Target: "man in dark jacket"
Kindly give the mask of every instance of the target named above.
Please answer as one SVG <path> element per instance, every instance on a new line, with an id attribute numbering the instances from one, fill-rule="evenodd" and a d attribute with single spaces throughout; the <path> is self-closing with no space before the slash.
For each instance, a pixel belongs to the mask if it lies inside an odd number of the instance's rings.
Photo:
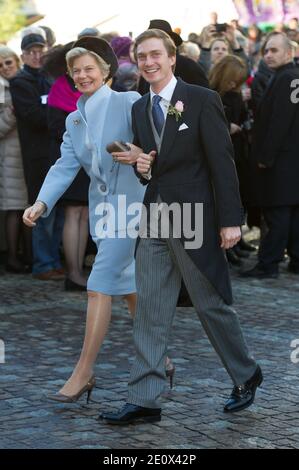
<path id="1" fill-rule="evenodd" d="M 202 66 L 194 61 L 188 57 L 182 55 L 177 52 L 176 55 L 176 64 L 174 74 L 177 77 L 179 77 L 187 83 L 193 84 L 209 88 L 209 84 L 204 70 Z M 164 20 L 156 19 L 158 20 L 151 20 L 148 29 L 160 29 L 166 32 L 172 39 L 178 48 L 183 42 L 182 38 L 176 33 L 172 31 L 170 24 Z M 149 90 L 149 84 L 142 76 L 140 78 L 137 91 L 142 95 L 146 94 Z"/>
<path id="2" fill-rule="evenodd" d="M 288 268 L 292 273 L 299 274 L 299 161 L 298 153 L 299 143 L 299 107 L 295 86 L 298 88 L 299 70 L 295 66 L 292 59 L 292 45 L 284 33 L 272 33 L 266 43 L 264 50 L 264 59 L 266 63 L 274 72 L 257 109 L 253 137 L 253 155 L 254 163 L 257 169 L 256 194 L 256 202 L 262 209 L 268 229 L 266 236 L 261 240 L 258 258 L 259 262 L 254 268 L 242 274 L 247 277 L 278 277 L 279 262 L 283 260 L 286 248 L 290 258 Z"/>
<path id="3" fill-rule="evenodd" d="M 268 67 L 264 60 L 261 60 L 258 66 L 258 69 L 256 73 L 252 82 L 251 89 L 252 98 L 251 101 L 254 114 L 255 115 L 266 88 L 269 81 L 273 75 L 273 70 Z"/>
<path id="4" fill-rule="evenodd" d="M 231 396 L 224 408 L 225 412 L 236 412 L 253 404 L 256 389 L 263 380 L 261 369 L 249 354 L 235 311 L 231 308 L 232 298 L 228 269 L 223 249 L 233 247 L 241 236 L 240 227 L 243 217 L 233 156 L 233 150 L 222 106 L 218 94 L 205 88 L 188 84 L 174 77 L 173 72 L 176 57 L 174 44 L 164 31 L 152 29 L 143 33 L 136 39 L 135 46 L 139 70 L 150 85 L 150 92 L 135 103 L 132 109 L 132 121 L 135 143 L 144 151 L 138 157 L 136 169 L 143 183 L 148 184 L 143 203 L 145 211 L 141 218 L 139 243 L 136 252 L 136 280 L 138 299 L 134 324 L 134 338 L 136 350 L 136 358 L 131 371 L 128 393 L 128 403 L 117 413 L 103 413 L 101 417 L 111 424 L 126 424 L 139 421 L 161 421 L 161 411 L 158 398 L 164 388 L 165 372 L 164 367 L 168 341 L 182 279 L 209 339 L 222 360 L 235 385 Z M 202 243 L 189 244 L 188 240 L 195 236 L 194 242 L 202 231 Z M 203 203 L 202 222 L 198 217 L 198 203 Z M 156 211 L 158 204 L 162 204 L 162 213 Z M 194 233 L 190 234 L 188 227 L 194 227 Z M 188 208 L 188 216 L 183 210 Z M 171 234 L 168 229 L 171 224 Z"/>
<path id="5" fill-rule="evenodd" d="M 29 204 L 34 202 L 50 166 L 49 141 L 49 136 L 47 124 L 47 97 L 50 87 L 50 82 L 40 73 L 41 58 L 46 49 L 46 40 L 42 35 L 29 33 L 22 40 L 21 46 L 24 65 L 23 69 L 11 80 L 10 87 L 14 108 L 16 116 L 24 167 L 25 178 L 28 190 Z M 62 214 L 54 212 L 48 219 L 41 219 L 33 230 L 32 234 L 33 256 L 33 276 L 42 280 L 55 279 L 62 279 L 59 252 L 59 248 L 62 234 L 63 220 Z"/>

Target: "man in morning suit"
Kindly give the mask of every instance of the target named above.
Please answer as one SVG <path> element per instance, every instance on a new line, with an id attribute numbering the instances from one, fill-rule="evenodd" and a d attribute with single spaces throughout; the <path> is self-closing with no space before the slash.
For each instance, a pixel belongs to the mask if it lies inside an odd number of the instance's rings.
<path id="1" fill-rule="evenodd" d="M 160 202 L 165 209 L 175 202 L 183 209 L 183 204 L 190 203 L 192 224 L 197 221 L 197 203 L 203 203 L 203 223 L 194 229 L 203 231 L 203 242 L 200 248 L 193 247 L 184 230 L 184 219 L 178 223 L 173 215 L 170 219 L 173 232 L 167 237 L 163 231 L 163 224 L 169 222 L 169 214 L 163 220 L 163 211 L 154 215 L 162 222 L 158 232 L 152 229 L 152 217 L 145 233 L 142 228 L 136 254 L 137 307 L 134 325 L 134 339 L 136 351 L 136 358 L 131 371 L 127 402 L 118 413 L 102 413 L 101 418 L 111 424 L 125 424 L 141 421 L 153 422 L 161 420 L 161 409 L 158 399 L 165 385 L 165 360 L 167 353 L 167 344 L 181 285 L 183 279 L 194 306 L 211 343 L 220 357 L 234 384 L 232 393 L 224 408 L 226 412 L 238 411 L 247 407 L 253 402 L 257 386 L 262 382 L 261 369 L 249 354 L 236 314 L 231 306 L 232 296 L 227 263 L 224 250 L 232 247 L 240 239 L 243 216 L 239 194 L 237 178 L 232 156 L 233 150 L 220 98 L 216 93 L 200 86 L 187 84 L 173 75 L 176 55 L 176 46 L 165 31 L 153 29 L 143 33 L 136 39 L 135 53 L 141 74 L 150 84 L 150 92 L 135 103 L 132 112 L 134 143 L 144 150 L 137 159 L 136 169 L 143 183 L 148 185 L 143 203 L 148 215 Z"/>

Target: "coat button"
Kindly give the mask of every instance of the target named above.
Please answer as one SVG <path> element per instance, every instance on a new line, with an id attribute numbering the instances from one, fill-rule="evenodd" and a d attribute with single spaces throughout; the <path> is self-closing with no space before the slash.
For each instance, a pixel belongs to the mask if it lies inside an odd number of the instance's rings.
<path id="1" fill-rule="evenodd" d="M 107 185 L 104 184 L 100 185 L 100 190 L 103 192 L 107 191 L 106 190 L 106 186 Z"/>

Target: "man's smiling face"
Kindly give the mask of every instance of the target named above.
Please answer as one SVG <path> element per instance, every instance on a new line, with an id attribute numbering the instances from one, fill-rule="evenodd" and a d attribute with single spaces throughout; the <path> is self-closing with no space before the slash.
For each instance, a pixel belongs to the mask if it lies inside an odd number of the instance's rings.
<path id="1" fill-rule="evenodd" d="M 150 38 L 141 42 L 138 46 L 136 52 L 138 67 L 144 79 L 152 85 L 152 87 L 159 87 L 159 89 L 163 89 L 171 79 L 173 72 L 173 67 L 176 61 L 176 56 L 169 56 L 162 39 L 156 38 Z"/>

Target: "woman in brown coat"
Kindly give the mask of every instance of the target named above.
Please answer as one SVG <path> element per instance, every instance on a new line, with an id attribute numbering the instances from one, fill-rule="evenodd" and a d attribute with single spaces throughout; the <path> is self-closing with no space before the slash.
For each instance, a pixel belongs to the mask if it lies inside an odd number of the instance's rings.
<path id="1" fill-rule="evenodd" d="M 0 211 L 6 211 L 5 224 L 5 232 L 8 254 L 6 268 L 8 272 L 24 272 L 24 266 L 17 257 L 20 234 L 22 227 L 22 216 L 23 210 L 28 206 L 27 195 L 27 191 L 24 178 L 23 166 L 18 134 L 16 124 L 16 119 L 13 110 L 8 80 L 14 76 L 20 67 L 20 61 L 18 57 L 12 50 L 5 46 L 0 46 L 0 78 L 1 82 L 0 93 Z"/>

